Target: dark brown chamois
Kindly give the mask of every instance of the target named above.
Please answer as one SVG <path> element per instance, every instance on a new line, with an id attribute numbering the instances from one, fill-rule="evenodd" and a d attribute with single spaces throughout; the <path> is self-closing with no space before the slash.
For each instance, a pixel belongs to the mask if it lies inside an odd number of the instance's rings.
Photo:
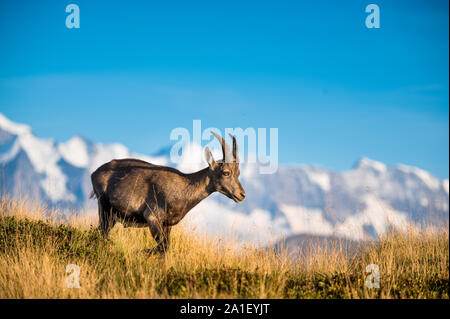
<path id="1" fill-rule="evenodd" d="M 93 192 L 98 201 L 99 227 L 103 236 L 107 237 L 109 232 L 118 220 L 126 226 L 139 227 L 148 226 L 153 237 L 158 244 L 152 251 L 162 253 L 166 252 L 169 246 L 169 238 L 171 227 L 179 223 L 186 214 L 201 201 L 214 192 L 219 192 L 239 203 L 245 199 L 245 192 L 238 179 L 240 172 L 239 168 L 238 149 L 236 138 L 232 136 L 233 140 L 233 153 L 222 137 L 212 132 L 220 142 L 222 147 L 223 161 L 215 161 L 209 148 L 205 148 L 205 156 L 209 167 L 188 175 L 174 168 L 156 165 L 135 159 L 113 160 L 99 167 L 91 176 Z"/>

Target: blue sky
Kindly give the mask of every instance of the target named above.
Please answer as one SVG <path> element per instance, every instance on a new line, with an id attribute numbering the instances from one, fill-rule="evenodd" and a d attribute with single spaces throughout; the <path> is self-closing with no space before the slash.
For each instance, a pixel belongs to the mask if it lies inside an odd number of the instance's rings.
<path id="1" fill-rule="evenodd" d="M 170 131 L 176 127 L 192 128 L 192 119 L 201 119 L 203 128 L 212 126 L 221 129 L 228 127 L 277 127 L 279 131 L 279 163 L 308 163 L 339 170 L 349 169 L 357 159 L 364 156 L 390 164 L 403 163 L 423 168 L 442 178 L 449 176 L 449 82 L 448 1 L 112 1 L 7 1 L 0 2 L 0 111 L 12 120 L 30 124 L 38 137 L 54 137 L 61 142 L 76 134 L 95 141 L 124 143 L 133 151 L 149 154 L 168 144 Z M 365 28 L 365 6 L 375 2 L 381 10 L 381 29 Z M 67 29 L 65 6 L 74 2 L 80 7 L 81 29 Z"/>

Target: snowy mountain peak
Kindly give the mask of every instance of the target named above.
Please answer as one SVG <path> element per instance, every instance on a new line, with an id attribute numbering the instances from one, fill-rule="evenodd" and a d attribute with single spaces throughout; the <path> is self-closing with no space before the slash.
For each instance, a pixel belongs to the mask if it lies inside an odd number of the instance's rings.
<path id="1" fill-rule="evenodd" d="M 7 118 L 1 113 L 0 114 L 0 129 L 16 135 L 28 134 L 31 133 L 31 129 L 28 125 L 16 123 L 12 121 Z"/>
<path id="2" fill-rule="evenodd" d="M 439 189 L 441 185 L 441 181 L 432 175 L 428 172 L 416 167 L 399 164 L 396 167 L 396 168 L 406 174 L 415 176 L 431 189 L 435 190 Z"/>
<path id="3" fill-rule="evenodd" d="M 89 163 L 89 159 L 88 146 L 86 141 L 82 138 L 78 136 L 75 136 L 67 141 L 58 145 L 58 149 L 62 157 L 69 163 L 77 167 L 87 167 Z"/>
<path id="4" fill-rule="evenodd" d="M 382 173 L 386 172 L 387 168 L 385 164 L 384 163 L 373 160 L 366 157 L 363 157 L 356 163 L 354 167 L 357 171 L 362 169 L 367 170 L 367 169 Z"/>

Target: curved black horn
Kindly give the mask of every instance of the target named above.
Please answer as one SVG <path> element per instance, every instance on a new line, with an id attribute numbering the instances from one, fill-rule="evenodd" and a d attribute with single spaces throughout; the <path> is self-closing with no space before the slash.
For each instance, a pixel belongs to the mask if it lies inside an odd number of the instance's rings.
<path id="1" fill-rule="evenodd" d="M 222 148 L 223 158 L 224 162 L 231 162 L 230 160 L 230 156 L 232 159 L 232 155 L 228 145 L 226 143 L 224 139 L 219 135 L 214 132 L 211 131 L 212 134 L 218 139 L 221 144 Z"/>
<path id="2" fill-rule="evenodd" d="M 239 162 L 238 147 L 236 139 L 235 135 L 234 137 L 230 132 L 229 134 L 233 141 L 233 154 L 234 162 Z"/>

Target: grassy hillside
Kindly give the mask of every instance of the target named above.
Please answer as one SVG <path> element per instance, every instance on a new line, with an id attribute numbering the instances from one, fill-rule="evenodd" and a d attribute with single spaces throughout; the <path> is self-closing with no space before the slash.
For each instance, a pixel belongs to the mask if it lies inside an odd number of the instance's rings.
<path id="1" fill-rule="evenodd" d="M 250 246 L 240 247 L 234 242 L 224 242 L 219 238 L 195 235 L 188 227 L 181 225 L 174 227 L 170 251 L 163 257 L 148 255 L 145 250 L 153 247 L 154 243 L 147 229 L 125 229 L 118 225 L 113 229 L 110 241 L 103 240 L 91 221 L 81 217 L 72 218 L 61 223 L 60 213 L 14 201 L 2 200 L 0 207 L 0 298 L 448 298 L 449 276 L 449 253 L 448 226 L 439 230 L 424 229 L 421 233 L 411 229 L 401 233 L 391 232 L 377 242 L 365 244 L 357 254 L 350 255 L 338 245 L 331 247 L 316 246 L 311 242 L 306 255 L 289 256 L 286 250 L 259 249 Z M 380 272 L 380 289 L 365 287 L 366 267 L 370 264 L 378 264 Z M 76 264 L 80 271 L 80 288 L 66 288 L 67 264 Z"/>

